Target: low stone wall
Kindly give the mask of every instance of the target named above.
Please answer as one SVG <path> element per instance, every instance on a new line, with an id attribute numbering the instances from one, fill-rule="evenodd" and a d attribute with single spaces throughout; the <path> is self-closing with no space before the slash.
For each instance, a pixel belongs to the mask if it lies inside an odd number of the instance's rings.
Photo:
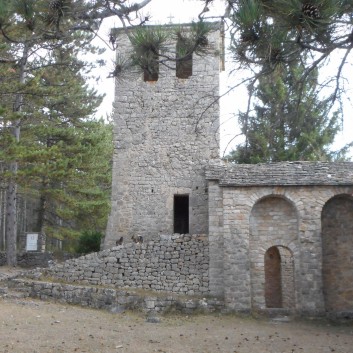
<path id="1" fill-rule="evenodd" d="M 99 309 L 109 310 L 114 313 L 118 313 L 127 310 L 133 310 L 142 311 L 146 313 L 157 313 L 164 314 L 172 311 L 187 313 L 221 311 L 224 307 L 222 302 L 216 299 L 179 296 L 175 294 L 165 293 L 154 294 L 143 291 L 124 289 L 107 288 L 100 287 L 47 282 L 22 279 L 13 279 L 8 283 L 11 287 L 15 288 L 23 293 L 27 296 L 44 300 L 57 300 L 63 303 L 74 304 Z"/>
<path id="2" fill-rule="evenodd" d="M 23 267 L 48 267 L 49 263 L 50 262 L 54 260 L 53 254 L 48 252 L 25 252 L 23 253 L 18 255 L 17 260 L 17 262 L 18 266 Z"/>
<path id="3" fill-rule="evenodd" d="M 54 260 L 53 259 L 53 254 L 48 252 L 22 252 L 24 253 L 19 253 L 17 256 L 17 265 L 20 267 L 26 268 L 37 267 L 48 267 L 49 262 Z M 0 252 L 0 266 L 2 266 L 6 265 L 7 261 L 6 260 L 6 253 L 4 252 Z"/>
<path id="4" fill-rule="evenodd" d="M 4 252 L 0 252 L 0 266 L 2 266 L 6 265 L 6 253 Z"/>
<path id="5" fill-rule="evenodd" d="M 141 244 L 129 243 L 99 252 L 90 254 L 64 262 L 46 270 L 44 275 L 67 282 L 78 282 L 82 284 L 101 285 L 111 285 L 121 288 L 125 287 L 140 288 L 149 290 L 192 295 L 200 295 L 207 294 L 209 290 L 209 267 L 208 238 L 204 235 L 161 235 L 159 241 L 149 241 Z"/>

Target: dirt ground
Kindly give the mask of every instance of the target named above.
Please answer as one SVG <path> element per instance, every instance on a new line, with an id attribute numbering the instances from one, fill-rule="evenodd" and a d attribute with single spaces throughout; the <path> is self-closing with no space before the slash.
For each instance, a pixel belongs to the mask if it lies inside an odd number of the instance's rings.
<path id="1" fill-rule="evenodd" d="M 322 353 L 330 352 L 343 353 L 353 353 L 353 325 L 347 326 L 334 325 L 327 322 L 308 321 L 292 321 L 286 322 L 267 319 L 257 319 L 232 315 L 171 315 L 159 317 L 160 322 L 156 323 L 147 322 L 144 314 L 128 312 L 115 314 L 104 311 L 30 299 L 12 298 L 4 296 L 0 300 L 0 353 L 69 353 L 73 352 L 82 353 L 195 353 Z M 0 267 L 0 281 L 15 274 L 17 270 Z"/>
<path id="2" fill-rule="evenodd" d="M 203 315 L 189 316 L 183 315 L 161 317 L 159 323 L 147 322 L 144 314 L 132 313 L 113 314 L 108 312 L 29 299 L 10 299 L 2 298 L 0 302 L 0 353 L 41 353 L 80 352 L 93 353 L 150 353 L 154 352 L 169 353 L 215 353 L 219 352 L 230 353 L 300 353 L 323 353 L 328 352 L 353 353 L 353 326 L 336 326 L 325 323 L 302 321 L 281 322 L 265 319 L 243 318 L 231 315 Z"/>

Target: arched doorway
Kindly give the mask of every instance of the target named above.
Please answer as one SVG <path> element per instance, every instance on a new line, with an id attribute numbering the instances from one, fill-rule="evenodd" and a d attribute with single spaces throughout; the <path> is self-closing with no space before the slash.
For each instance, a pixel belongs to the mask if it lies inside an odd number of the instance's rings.
<path id="1" fill-rule="evenodd" d="M 288 248 L 281 246 L 273 246 L 268 249 L 265 254 L 264 264 L 265 278 L 265 303 L 267 308 L 295 308 L 295 297 L 294 274 L 294 261 L 292 252 Z"/>
<path id="2" fill-rule="evenodd" d="M 282 308 L 282 294 L 281 271 L 281 257 L 278 248 L 274 246 L 268 249 L 265 254 L 265 265 L 264 263 L 265 271 L 265 302 L 267 308 Z"/>
<path id="3" fill-rule="evenodd" d="M 339 195 L 329 200 L 322 209 L 322 233 L 323 267 L 322 266 L 325 307 L 327 311 L 353 311 L 353 210 L 353 197 L 346 195 Z"/>
<path id="4" fill-rule="evenodd" d="M 295 308 L 295 284 L 294 255 L 288 246 L 295 246 L 298 238 L 298 216 L 295 208 L 289 201 L 282 197 L 273 196 L 269 196 L 258 201 L 254 206 L 251 212 L 250 219 L 250 237 L 249 242 L 250 254 L 251 294 L 252 306 L 254 309 L 271 308 Z"/>

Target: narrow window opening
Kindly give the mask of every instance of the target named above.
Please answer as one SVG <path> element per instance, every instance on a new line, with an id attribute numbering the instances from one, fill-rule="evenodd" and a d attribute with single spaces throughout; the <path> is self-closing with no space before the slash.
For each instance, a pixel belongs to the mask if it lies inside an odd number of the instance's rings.
<path id="1" fill-rule="evenodd" d="M 144 81 L 147 82 L 153 82 L 158 81 L 159 75 L 159 66 L 158 55 L 153 55 L 152 57 L 148 59 L 148 62 L 144 68 Z"/>
<path id="2" fill-rule="evenodd" d="M 179 78 L 186 79 L 193 75 L 192 74 L 193 68 L 192 53 L 188 53 L 189 51 L 187 44 L 185 39 L 181 37 L 181 38 L 178 39 L 176 47 L 176 76 Z"/>
<path id="3" fill-rule="evenodd" d="M 189 195 L 174 195 L 174 233 L 187 234 L 189 233 Z"/>
<path id="4" fill-rule="evenodd" d="M 147 82 L 154 82 L 158 81 L 159 75 L 158 71 L 156 72 L 152 72 L 152 71 L 148 69 L 144 69 L 144 81 Z"/>

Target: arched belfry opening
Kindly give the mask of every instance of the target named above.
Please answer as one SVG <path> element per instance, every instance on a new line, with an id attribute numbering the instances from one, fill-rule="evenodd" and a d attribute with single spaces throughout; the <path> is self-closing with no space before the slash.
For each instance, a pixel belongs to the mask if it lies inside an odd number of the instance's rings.
<path id="1" fill-rule="evenodd" d="M 339 195 L 329 200 L 323 208 L 321 217 L 322 225 L 322 240 L 323 262 L 322 272 L 323 274 L 323 287 L 325 306 L 327 311 L 353 311 L 353 198 L 348 195 Z"/>

